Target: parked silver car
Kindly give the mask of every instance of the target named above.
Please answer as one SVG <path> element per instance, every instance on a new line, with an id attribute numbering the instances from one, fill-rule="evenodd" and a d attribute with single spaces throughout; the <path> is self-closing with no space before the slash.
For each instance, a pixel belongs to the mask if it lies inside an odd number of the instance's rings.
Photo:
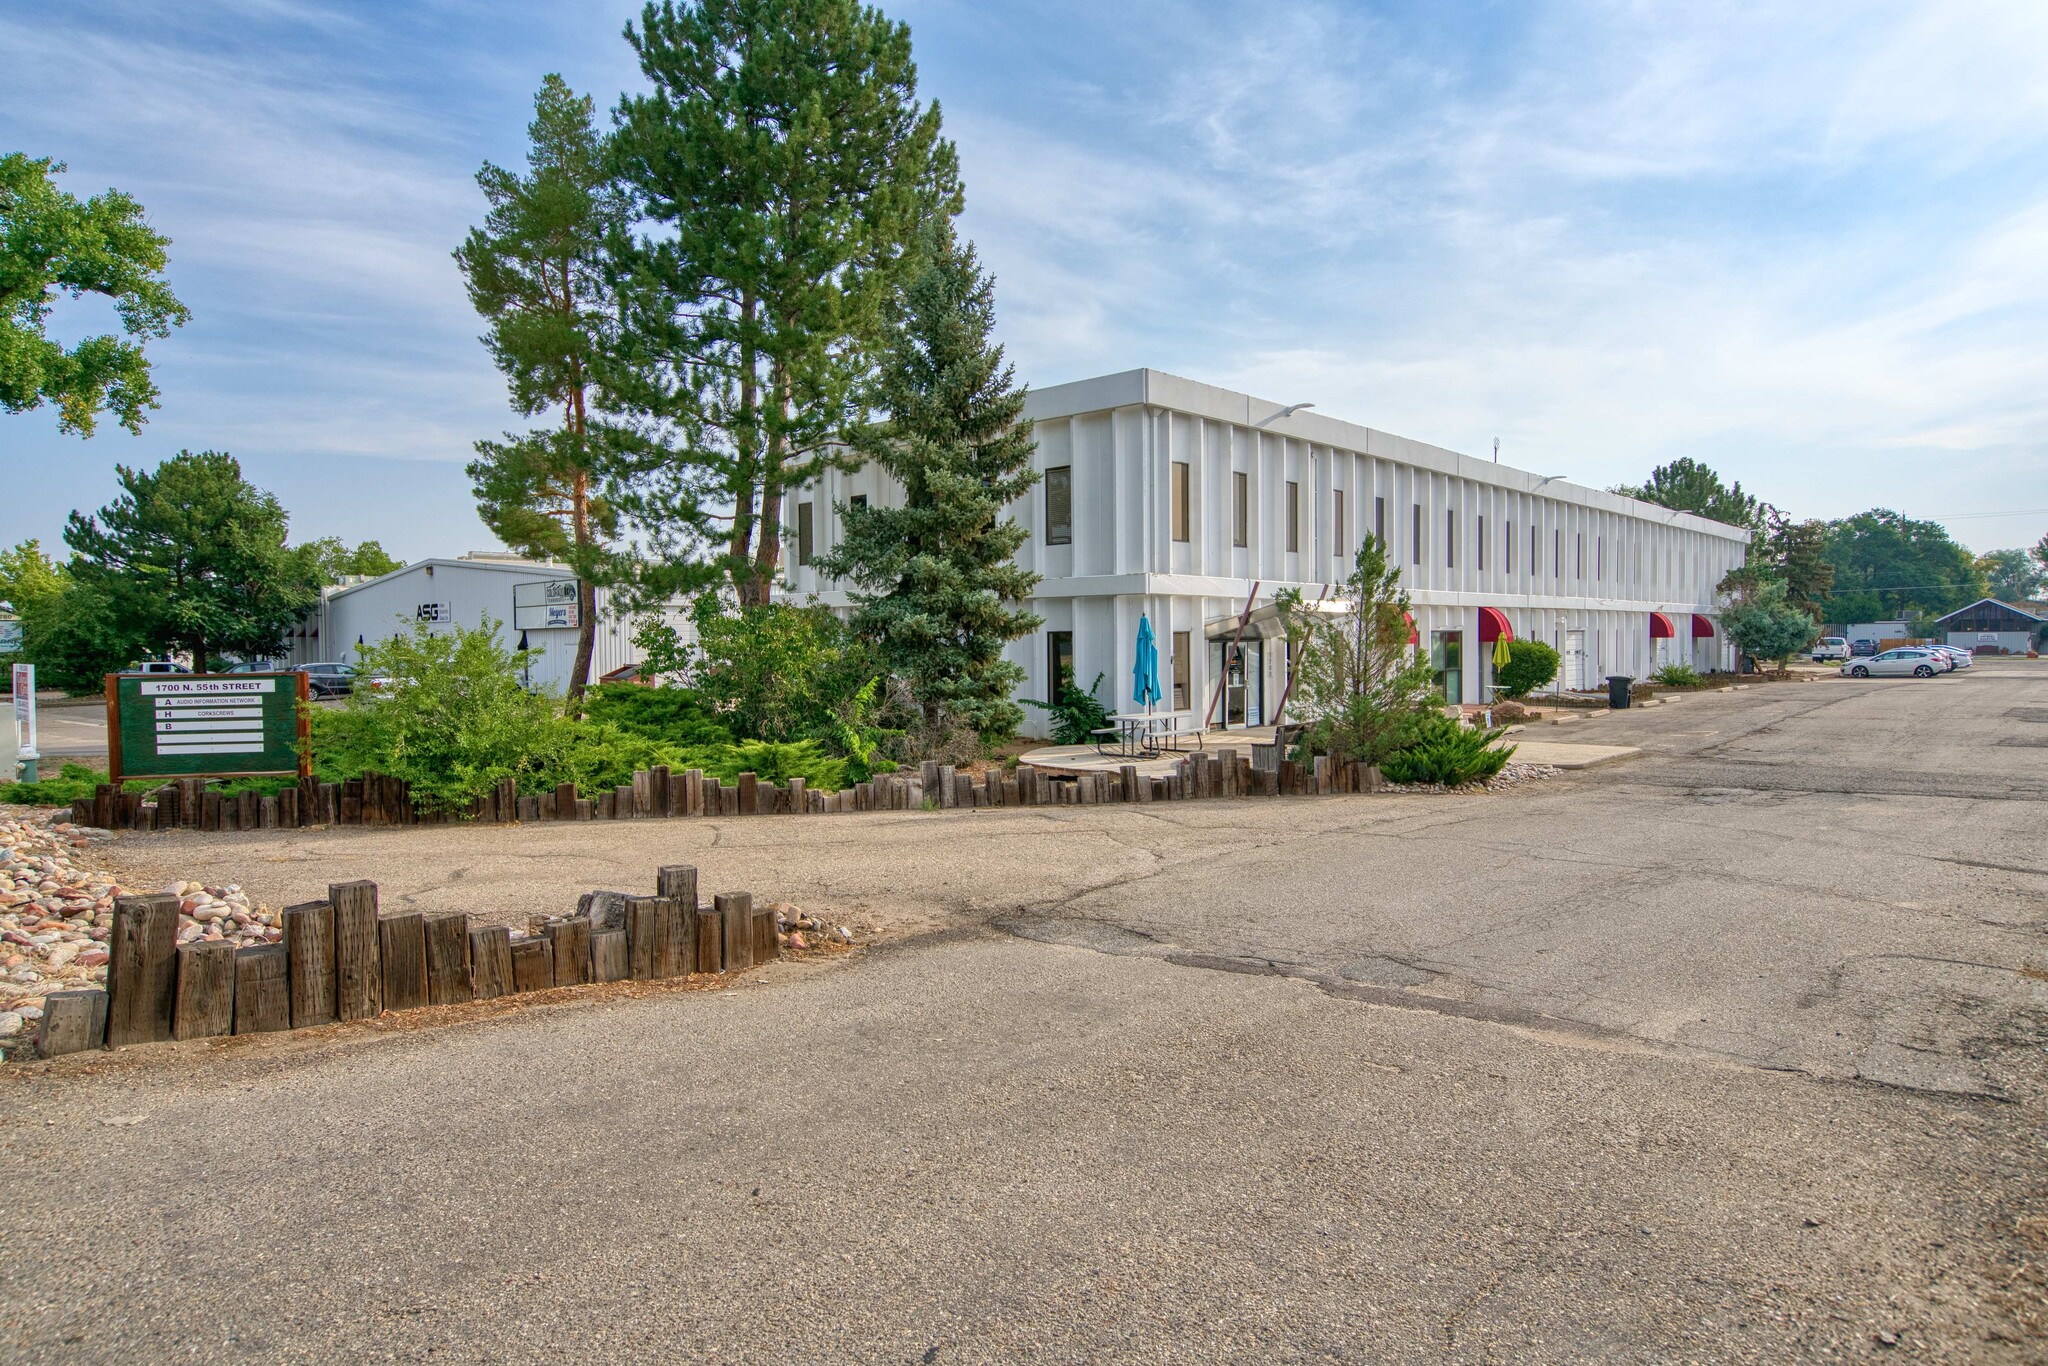
<path id="1" fill-rule="evenodd" d="M 1962 648 L 1944 644 L 1928 647 L 1949 659 L 1951 670 L 1969 669 L 1973 664 L 1973 657 L 1971 652 Z"/>
<path id="2" fill-rule="evenodd" d="M 1871 657 L 1854 659 L 1842 667 L 1841 674 L 1857 678 L 1891 676 L 1910 676 L 1926 678 L 1946 670 L 1944 664 L 1939 662 L 1931 649 L 1916 647 L 1904 647 L 1881 652 Z"/>

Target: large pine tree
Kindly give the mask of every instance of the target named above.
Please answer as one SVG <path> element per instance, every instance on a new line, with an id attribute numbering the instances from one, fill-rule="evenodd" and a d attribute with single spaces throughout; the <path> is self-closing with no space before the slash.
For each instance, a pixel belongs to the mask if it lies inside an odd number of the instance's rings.
<path id="1" fill-rule="evenodd" d="M 562 425 L 475 443 L 479 459 L 468 466 L 482 519 L 505 544 L 530 555 L 563 560 L 579 574 L 580 632 L 567 694 L 579 698 L 587 685 L 595 639 L 595 583 L 618 573 L 609 543 L 616 533 L 617 513 L 599 491 L 600 444 L 588 411 L 592 355 L 616 316 L 616 301 L 606 277 L 605 241 L 625 223 L 624 197 L 610 182 L 589 96 L 577 96 L 559 75 L 549 74 L 536 97 L 526 176 L 486 163 L 476 178 L 490 206 L 486 220 L 455 253 L 474 305 L 489 324 L 484 340 L 508 382 L 514 408 L 527 417 L 560 408 Z"/>
<path id="2" fill-rule="evenodd" d="M 844 459 L 843 434 L 867 419 L 862 399 L 888 303 L 902 291 L 920 224 L 960 208 L 955 154 L 940 133 L 938 106 L 919 106 L 908 28 L 853 0 L 661 0 L 627 31 L 652 89 L 622 99 L 612 140 L 614 163 L 651 230 L 619 246 L 625 325 L 605 368 L 605 387 L 639 441 L 624 505 L 660 562 L 645 585 L 658 593 L 729 581 L 742 607 L 766 604 L 780 567 L 783 494 Z"/>
<path id="3" fill-rule="evenodd" d="M 1023 717 L 1012 695 L 1025 673 L 1002 654 L 1005 644 L 1035 630 L 1042 620 L 1019 606 L 1040 580 L 1013 561 L 1029 532 L 1001 512 L 1035 485 L 1033 426 L 1021 416 L 1026 395 L 991 336 L 994 324 L 993 281 L 980 269 L 971 245 L 958 242 L 945 220 L 935 221 L 924 233 L 920 267 L 889 330 L 876 395 L 889 416 L 856 436 L 854 449 L 893 476 L 903 489 L 902 506 L 843 505 L 843 540 L 816 561 L 822 572 L 854 582 L 854 630 L 875 642 L 892 673 L 909 687 L 934 734 L 950 719 L 971 728 L 988 745 L 1012 739 Z"/>

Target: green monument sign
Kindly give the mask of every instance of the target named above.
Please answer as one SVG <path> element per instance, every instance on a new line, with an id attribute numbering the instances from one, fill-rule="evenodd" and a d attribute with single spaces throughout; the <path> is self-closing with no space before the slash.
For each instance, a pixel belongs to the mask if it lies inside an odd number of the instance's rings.
<path id="1" fill-rule="evenodd" d="M 124 674 L 106 676 L 110 777 L 117 784 L 125 778 L 230 777 L 307 774 L 303 745 L 308 694 L 306 675 L 298 672 L 218 675 Z"/>

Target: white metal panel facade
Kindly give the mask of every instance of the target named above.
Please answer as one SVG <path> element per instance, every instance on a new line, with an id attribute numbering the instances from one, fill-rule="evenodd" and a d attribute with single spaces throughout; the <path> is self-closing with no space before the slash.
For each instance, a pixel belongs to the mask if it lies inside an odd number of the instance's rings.
<path id="1" fill-rule="evenodd" d="M 300 622 L 290 638 L 292 664 L 326 661 L 357 663 L 359 645 L 381 642 L 419 620 L 438 630 L 496 622 L 500 640 L 508 647 L 518 646 L 522 632 L 514 627 L 516 585 L 573 580 L 572 573 L 558 565 L 517 561 L 430 559 L 365 582 L 330 591 L 316 609 Z M 527 647 L 535 652 L 526 676 L 532 687 L 559 694 L 565 689 L 574 665 L 578 631 L 573 626 L 524 630 Z M 599 589 L 591 679 L 637 661 L 633 618 L 614 612 L 608 592 Z M 663 614 L 670 624 L 687 633 L 687 615 L 678 607 Z"/>
<path id="2" fill-rule="evenodd" d="M 1713 617 L 1716 585 L 1745 558 L 1748 533 L 1705 519 L 1461 454 L 1155 371 L 1140 370 L 1034 391 L 1026 412 L 1037 420 L 1037 468 L 1071 470 L 1071 543 L 1048 544 L 1043 485 L 1009 510 L 1032 533 L 1017 560 L 1044 577 L 1030 606 L 1047 620 L 1039 635 L 1013 644 L 1009 653 L 1028 673 L 1023 696 L 1044 699 L 1052 683 L 1048 632 L 1072 632 L 1076 679 L 1084 686 L 1103 673 L 1102 701 L 1127 706 L 1139 615 L 1149 613 L 1161 645 L 1163 682 L 1171 677 L 1174 633 L 1187 632 L 1193 712 L 1205 714 L 1216 691 L 1222 652 L 1202 642 L 1211 624 L 1295 586 L 1311 598 L 1338 589 L 1366 532 L 1382 535 L 1412 597 L 1423 649 L 1440 649 L 1446 633 L 1462 633 L 1462 660 L 1448 687 L 1463 701 L 1482 701 L 1491 670 L 1478 636 L 1480 607 L 1501 611 L 1517 638 L 1541 639 L 1563 651 L 1584 636 L 1578 670 L 1590 687 L 1610 672 L 1644 676 L 1666 661 L 1726 669 L 1733 655 L 1720 637 L 1693 638 L 1693 616 Z M 834 472 L 790 500 L 813 502 L 817 551 L 837 543 L 838 504 L 858 495 L 886 505 L 901 495 L 870 467 L 848 476 Z M 1260 720 L 1269 720 L 1286 682 L 1281 651 L 1271 648 L 1256 661 Z M 843 606 L 847 595 L 791 554 L 787 576 L 795 593 Z M 1175 464 L 1186 465 L 1187 538 L 1173 537 Z M 1652 613 L 1669 618 L 1674 636 L 1652 640 Z M 1240 474 L 1245 545 L 1238 541 Z"/>

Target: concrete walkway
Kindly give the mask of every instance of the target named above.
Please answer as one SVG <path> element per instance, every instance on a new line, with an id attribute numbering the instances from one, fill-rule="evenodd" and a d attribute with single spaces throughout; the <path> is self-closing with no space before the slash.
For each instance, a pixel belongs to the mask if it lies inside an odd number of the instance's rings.
<path id="1" fill-rule="evenodd" d="M 1514 733 L 1510 738 L 1516 746 L 1513 762 L 1545 765 L 1568 770 L 1585 769 L 1612 762 L 1639 756 L 1642 751 L 1632 746 L 1565 742 L 1524 738 L 1529 732 Z"/>

